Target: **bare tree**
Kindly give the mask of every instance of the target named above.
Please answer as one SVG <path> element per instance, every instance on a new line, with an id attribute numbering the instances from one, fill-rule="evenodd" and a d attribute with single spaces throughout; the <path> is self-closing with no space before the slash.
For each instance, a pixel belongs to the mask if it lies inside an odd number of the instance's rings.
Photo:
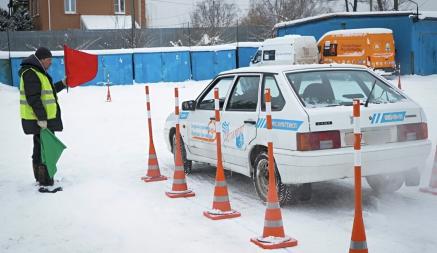
<path id="1" fill-rule="evenodd" d="M 242 19 L 241 24 L 243 26 L 254 26 L 263 28 L 262 36 L 267 37 L 273 27 L 277 23 L 312 16 L 323 13 L 326 13 L 330 11 L 329 4 L 330 0 L 255 0 L 251 0 L 249 10 L 246 16 Z"/>
<path id="2" fill-rule="evenodd" d="M 235 3 L 227 3 L 223 0 L 204 0 L 200 2 L 197 2 L 195 8 L 190 15 L 191 25 L 194 28 L 202 28 L 198 30 L 203 30 L 203 34 L 200 35 L 203 42 L 200 44 L 216 44 L 220 40 L 220 36 L 224 28 L 228 28 L 235 25 L 237 21 L 238 17 L 238 8 Z M 193 34 L 193 37 L 196 37 L 196 34 Z"/>
<path id="3" fill-rule="evenodd" d="M 354 0 L 353 7 L 353 12 L 356 12 L 357 11 L 358 1 L 359 0 Z"/>
<path id="4" fill-rule="evenodd" d="M 377 7 L 373 9 L 380 11 L 394 10 L 397 11 L 404 5 L 410 1 L 407 0 L 377 0 Z"/>
<path id="5" fill-rule="evenodd" d="M 377 0 L 378 8 L 379 11 L 383 11 L 384 7 L 383 9 L 383 0 Z"/>
<path id="6" fill-rule="evenodd" d="M 399 10 L 399 0 L 394 0 L 394 10 L 397 11 Z"/>

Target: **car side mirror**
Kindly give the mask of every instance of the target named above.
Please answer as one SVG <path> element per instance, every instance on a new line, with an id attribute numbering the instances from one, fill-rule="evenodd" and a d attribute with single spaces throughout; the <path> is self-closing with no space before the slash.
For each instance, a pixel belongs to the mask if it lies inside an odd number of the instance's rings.
<path id="1" fill-rule="evenodd" d="M 182 102 L 182 110 L 190 111 L 194 111 L 196 106 L 196 101 L 192 100 L 188 100 L 190 101 L 186 101 Z"/>

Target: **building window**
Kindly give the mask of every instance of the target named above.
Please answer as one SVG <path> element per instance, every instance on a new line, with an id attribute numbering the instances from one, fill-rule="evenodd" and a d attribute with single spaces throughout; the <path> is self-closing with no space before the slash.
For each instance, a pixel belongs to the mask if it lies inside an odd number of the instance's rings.
<path id="1" fill-rule="evenodd" d="M 114 0 L 114 6 L 115 14 L 125 14 L 125 0 Z"/>
<path id="2" fill-rule="evenodd" d="M 64 9 L 65 13 L 69 14 L 74 13 L 76 13 L 76 0 L 64 0 Z"/>
<path id="3" fill-rule="evenodd" d="M 38 16 L 39 14 L 39 0 L 33 0 L 31 3 L 31 15 L 34 16 Z"/>

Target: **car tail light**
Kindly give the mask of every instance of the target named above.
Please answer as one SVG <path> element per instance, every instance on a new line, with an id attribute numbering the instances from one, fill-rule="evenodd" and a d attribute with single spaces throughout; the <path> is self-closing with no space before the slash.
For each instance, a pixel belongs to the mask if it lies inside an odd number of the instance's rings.
<path id="1" fill-rule="evenodd" d="M 297 133 L 297 150 L 302 151 L 316 150 L 327 149 L 333 149 L 341 147 L 340 135 L 340 131 L 324 131 L 322 132 L 301 133 Z"/>
<path id="2" fill-rule="evenodd" d="M 406 141 L 410 141 L 426 139 L 428 138 L 428 132 L 427 123 L 415 123 L 413 124 L 406 124 L 400 125 L 397 127 L 397 131 L 398 141 L 401 142 Z"/>

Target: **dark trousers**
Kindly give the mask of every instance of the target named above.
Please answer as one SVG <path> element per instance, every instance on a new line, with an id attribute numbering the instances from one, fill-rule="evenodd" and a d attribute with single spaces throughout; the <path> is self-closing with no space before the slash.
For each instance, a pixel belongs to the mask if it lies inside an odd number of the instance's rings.
<path id="1" fill-rule="evenodd" d="M 53 179 L 50 178 L 45 165 L 42 164 L 41 153 L 41 145 L 40 134 L 37 134 L 33 136 L 33 144 L 34 142 L 32 158 L 34 175 L 36 180 L 40 183 L 40 185 L 46 186 L 50 186 L 54 184 Z"/>
<path id="2" fill-rule="evenodd" d="M 41 147 L 40 134 L 37 134 L 33 135 L 33 144 L 34 144 L 33 148 L 32 161 L 34 165 L 38 165 L 42 164 L 41 153 Z M 54 132 L 53 133 L 54 135 Z"/>
<path id="3" fill-rule="evenodd" d="M 34 144 L 33 148 L 32 161 L 34 165 L 38 165 L 42 164 L 41 155 L 41 147 L 40 134 L 37 134 L 33 135 L 33 144 Z"/>

